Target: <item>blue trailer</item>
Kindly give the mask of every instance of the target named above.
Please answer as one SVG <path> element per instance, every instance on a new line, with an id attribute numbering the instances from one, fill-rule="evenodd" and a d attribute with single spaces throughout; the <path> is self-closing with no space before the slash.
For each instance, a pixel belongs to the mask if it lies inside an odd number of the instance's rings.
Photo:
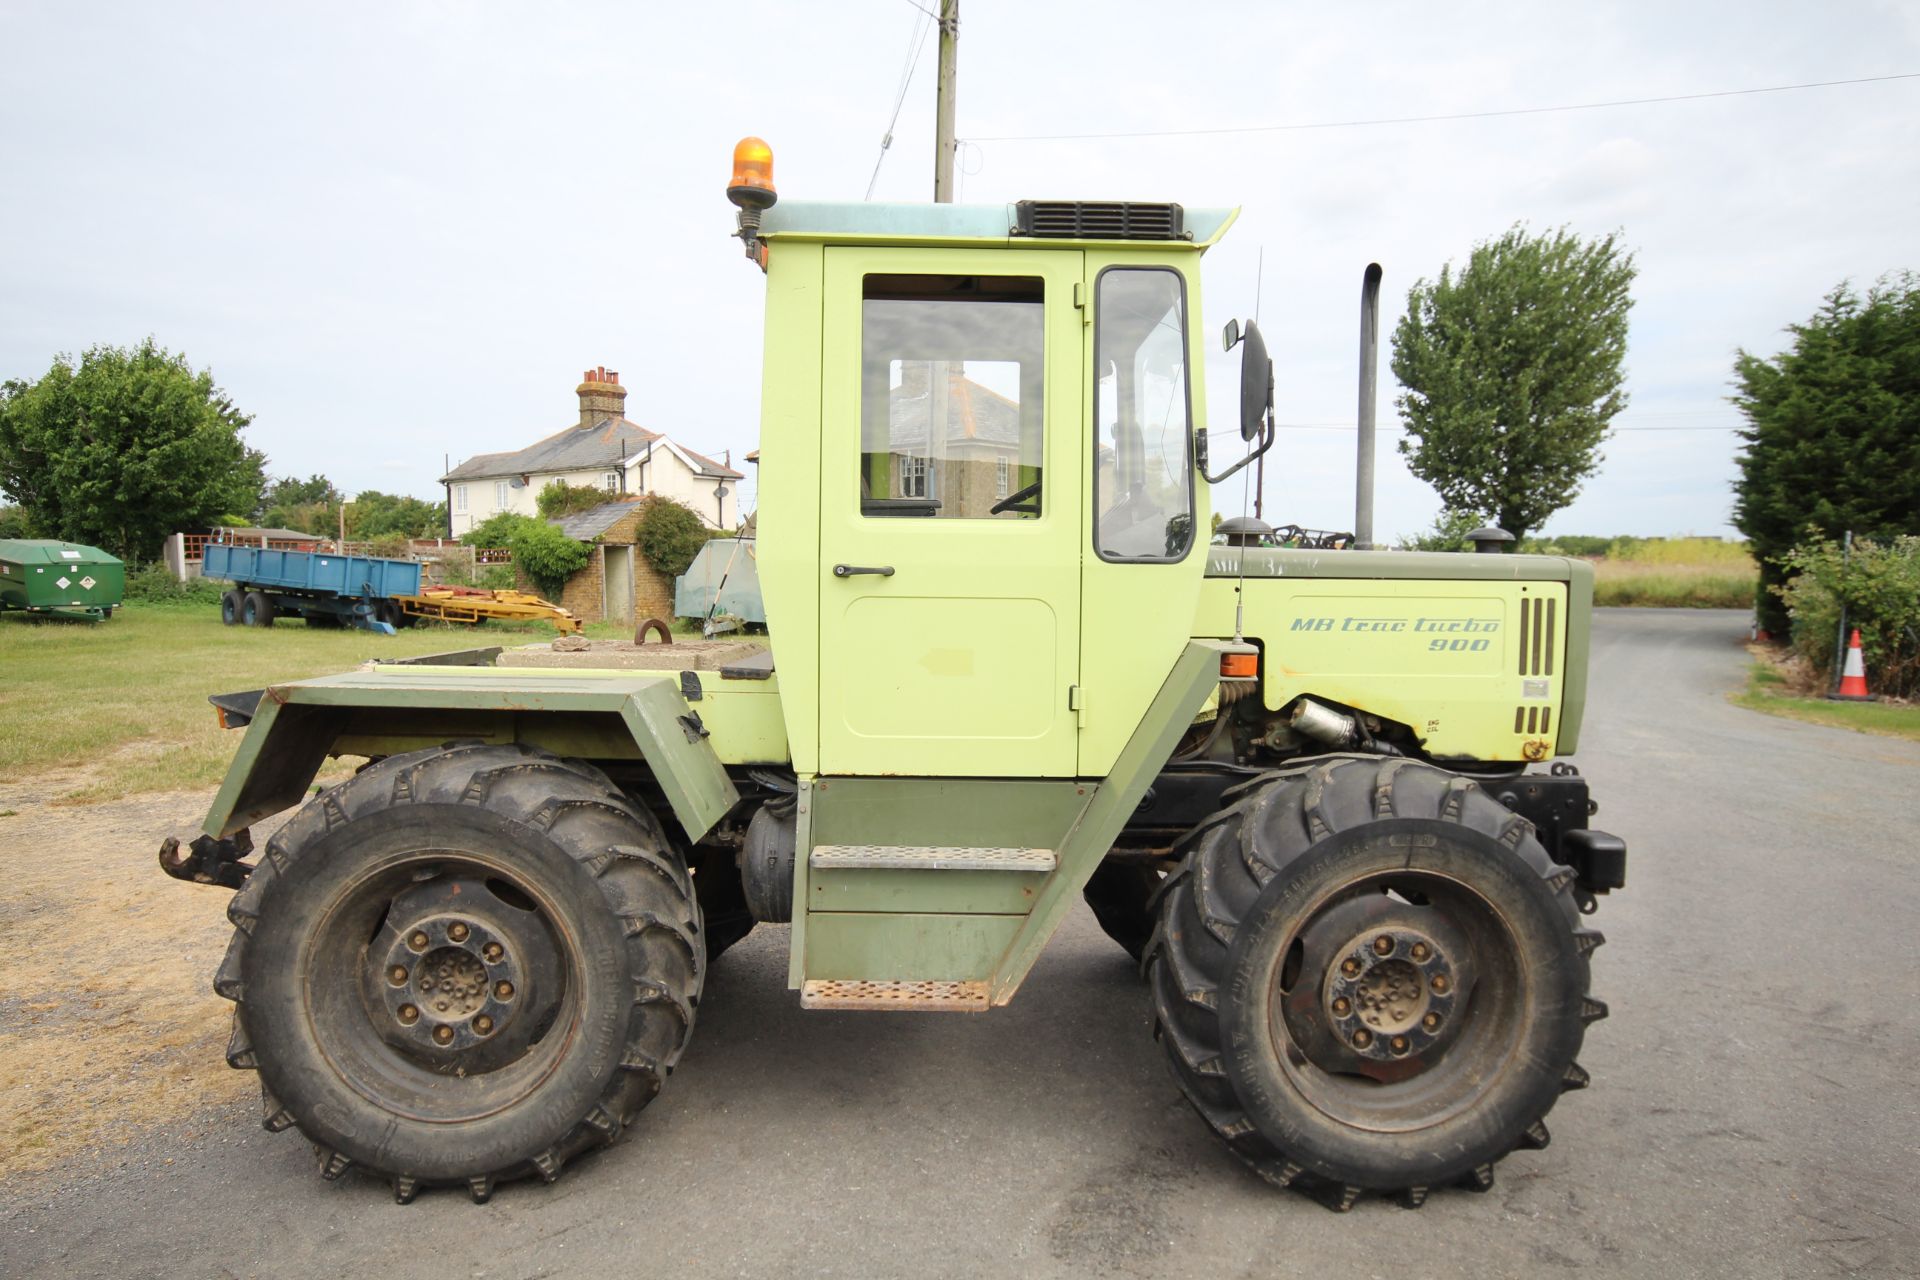
<path id="1" fill-rule="evenodd" d="M 271 626 L 278 616 L 298 616 L 314 627 L 356 626 L 389 635 L 412 622 L 396 598 L 419 595 L 423 567 L 416 561 L 212 543 L 204 549 L 203 576 L 235 583 L 221 598 L 222 621 L 229 625 Z"/>

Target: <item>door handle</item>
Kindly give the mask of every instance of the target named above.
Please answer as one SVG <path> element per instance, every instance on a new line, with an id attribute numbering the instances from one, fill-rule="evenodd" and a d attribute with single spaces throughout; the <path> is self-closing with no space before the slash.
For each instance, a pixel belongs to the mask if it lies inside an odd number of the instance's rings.
<path id="1" fill-rule="evenodd" d="M 892 566 L 863 566 L 841 563 L 833 566 L 832 573 L 837 578 L 846 578 L 858 575 L 875 575 L 885 577 L 892 577 L 895 571 Z"/>

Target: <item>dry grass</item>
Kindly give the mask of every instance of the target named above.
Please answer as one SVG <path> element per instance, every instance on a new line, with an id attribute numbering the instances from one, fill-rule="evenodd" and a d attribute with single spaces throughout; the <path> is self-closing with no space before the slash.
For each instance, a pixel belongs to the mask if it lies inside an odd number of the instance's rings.
<path id="1" fill-rule="evenodd" d="M 83 774 L 55 771 L 26 784 L 0 784 L 0 935 L 0 1074 L 0 1181 L 48 1167 L 80 1152 L 124 1142 L 145 1128 L 201 1107 L 232 1101 L 256 1086 L 251 1074 L 229 1070 L 222 1059 L 231 1008 L 210 991 L 209 980 L 231 933 L 223 914 L 227 893 L 167 881 L 153 860 L 163 833 L 190 831 L 201 815 L 206 797 L 198 793 L 171 793 L 97 806 L 80 814 L 47 803 L 52 795 L 86 783 Z"/>
<path id="2" fill-rule="evenodd" d="M 1752 608 L 1758 583 L 1758 570 L 1744 545 L 1705 539 L 1667 539 L 1634 543 L 1625 558 L 1605 557 L 1593 561 L 1596 574 L 1596 605 L 1611 606 L 1723 608 Z"/>

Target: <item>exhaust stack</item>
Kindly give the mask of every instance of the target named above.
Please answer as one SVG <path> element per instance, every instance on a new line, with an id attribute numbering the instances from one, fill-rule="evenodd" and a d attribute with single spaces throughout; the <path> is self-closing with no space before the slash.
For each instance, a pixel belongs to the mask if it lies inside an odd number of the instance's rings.
<path id="1" fill-rule="evenodd" d="M 1379 263 L 1370 263 L 1364 271 L 1361 304 L 1356 487 L 1355 547 L 1364 551 L 1373 547 L 1373 506 L 1376 434 L 1375 430 L 1378 336 L 1379 293 L 1383 272 Z"/>

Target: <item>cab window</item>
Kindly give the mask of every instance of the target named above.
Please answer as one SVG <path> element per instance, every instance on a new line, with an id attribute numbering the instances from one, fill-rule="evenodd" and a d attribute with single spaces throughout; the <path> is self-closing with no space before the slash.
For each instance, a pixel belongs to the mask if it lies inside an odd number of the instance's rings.
<path id="1" fill-rule="evenodd" d="M 1033 519 L 1042 514 L 1044 303 L 1042 280 L 1022 277 L 867 275 L 863 285 L 860 486 L 860 513 L 869 518 Z"/>
<path id="2" fill-rule="evenodd" d="M 1095 323 L 1095 378 L 1094 543 L 1102 560 L 1170 563 L 1184 559 L 1193 542 L 1194 493 L 1188 449 L 1191 436 L 1183 279 L 1177 272 L 1164 269 L 1108 268 L 1097 279 Z"/>

